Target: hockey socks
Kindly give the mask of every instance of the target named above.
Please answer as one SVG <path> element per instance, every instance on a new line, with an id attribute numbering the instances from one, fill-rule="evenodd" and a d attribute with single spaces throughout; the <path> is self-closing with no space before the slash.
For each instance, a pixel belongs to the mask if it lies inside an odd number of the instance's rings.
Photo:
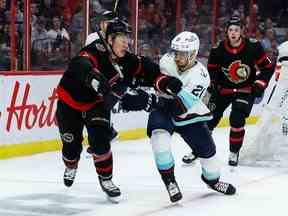
<path id="1" fill-rule="evenodd" d="M 108 152 L 100 155 L 92 154 L 93 159 L 95 168 L 98 175 L 103 177 L 104 178 L 108 179 L 108 178 L 112 177 L 113 165 L 113 161 L 112 152 L 110 151 Z"/>

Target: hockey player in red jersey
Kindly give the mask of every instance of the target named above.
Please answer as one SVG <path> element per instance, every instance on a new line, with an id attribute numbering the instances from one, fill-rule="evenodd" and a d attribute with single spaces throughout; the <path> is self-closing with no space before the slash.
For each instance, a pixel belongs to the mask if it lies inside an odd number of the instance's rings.
<path id="1" fill-rule="evenodd" d="M 127 23 L 119 19 L 116 19 L 108 24 L 106 34 L 105 41 L 100 40 L 96 40 L 84 48 L 72 59 L 62 77 L 58 86 L 57 91 L 59 97 L 56 114 L 61 138 L 63 145 L 62 152 L 63 160 L 65 165 L 64 178 L 64 183 L 68 188 L 73 184 L 76 174 L 82 148 L 83 134 L 83 128 L 86 127 L 88 134 L 88 142 L 91 147 L 93 160 L 101 187 L 106 194 L 111 198 L 119 197 L 121 193 L 119 188 L 112 182 L 113 160 L 110 144 L 111 131 L 110 112 L 115 103 L 122 97 L 128 87 L 147 86 L 151 87 L 157 83 L 157 88 L 169 94 L 177 94 L 181 89 L 182 85 L 181 81 L 176 78 L 164 75 L 160 71 L 159 65 L 155 64 L 147 58 L 138 56 L 128 52 L 128 45 L 130 29 Z M 112 52 L 107 51 L 109 46 Z"/>
<path id="2" fill-rule="evenodd" d="M 274 70 L 274 66 L 262 47 L 258 40 L 241 37 L 241 23 L 239 17 L 232 17 L 228 22 L 226 28 L 226 38 L 215 47 L 212 48 L 208 61 L 208 69 L 211 79 L 211 84 L 210 88 L 211 96 L 209 102 L 210 107 L 213 112 L 213 119 L 208 122 L 208 126 L 211 131 L 216 127 L 223 115 L 223 113 L 227 107 L 231 105 L 231 110 L 229 118 L 230 126 L 230 133 L 229 138 L 230 148 L 230 152 L 228 164 L 231 166 L 238 166 L 239 152 L 242 146 L 245 132 L 245 123 L 247 117 L 249 116 L 256 97 L 261 97 L 270 80 Z"/>

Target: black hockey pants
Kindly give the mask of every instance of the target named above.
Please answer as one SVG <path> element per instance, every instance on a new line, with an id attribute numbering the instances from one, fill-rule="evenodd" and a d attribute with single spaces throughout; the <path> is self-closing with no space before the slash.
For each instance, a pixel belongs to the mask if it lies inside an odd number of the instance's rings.
<path id="1" fill-rule="evenodd" d="M 231 105 L 231 110 L 229 118 L 229 122 L 231 127 L 230 132 L 229 140 L 230 146 L 230 151 L 234 152 L 238 152 L 242 146 L 244 137 L 245 131 L 244 127 L 246 123 L 246 119 L 250 114 L 254 103 L 255 97 L 250 94 L 241 93 L 237 93 L 227 96 L 222 96 L 217 93 L 213 93 L 209 101 L 211 107 L 215 108 L 212 110 L 213 114 L 213 119 L 208 122 L 208 126 L 211 131 L 216 127 L 223 116 L 224 111 Z"/>

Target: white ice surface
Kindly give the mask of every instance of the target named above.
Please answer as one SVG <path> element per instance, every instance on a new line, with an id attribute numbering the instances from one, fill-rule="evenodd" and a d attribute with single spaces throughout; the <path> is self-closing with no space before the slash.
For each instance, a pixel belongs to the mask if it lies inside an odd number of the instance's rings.
<path id="1" fill-rule="evenodd" d="M 33 156 L 0 161 L 0 216 L 137 216 L 248 216 L 252 215 L 263 216 L 279 215 L 284 216 L 288 215 L 287 198 L 288 168 L 271 168 L 239 166 L 233 173 L 227 165 L 228 149 L 228 129 L 217 129 L 213 135 L 217 145 L 218 155 L 222 164 L 222 180 L 232 182 L 237 188 L 237 194 L 233 196 L 225 196 L 212 191 L 200 180 L 201 171 L 198 160 L 193 166 L 183 166 L 181 159 L 184 153 L 190 152 L 188 148 L 178 136 L 173 136 L 173 148 L 176 164 L 175 171 L 177 180 L 183 194 L 183 199 L 177 204 L 171 204 L 164 186 L 156 169 L 148 139 L 113 143 L 114 169 L 114 182 L 121 187 L 122 197 L 119 204 L 109 203 L 100 188 L 93 164 L 91 159 L 83 152 L 75 182 L 71 188 L 65 188 L 62 182 L 63 166 L 60 152 L 40 154 Z"/>

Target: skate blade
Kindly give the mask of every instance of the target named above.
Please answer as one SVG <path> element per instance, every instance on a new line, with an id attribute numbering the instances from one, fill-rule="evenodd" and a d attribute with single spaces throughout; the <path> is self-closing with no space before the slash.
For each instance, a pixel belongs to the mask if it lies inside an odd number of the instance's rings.
<path id="1" fill-rule="evenodd" d="M 237 171 L 237 166 L 229 166 L 229 171 L 232 173 Z"/>
<path id="2" fill-rule="evenodd" d="M 110 202 L 114 204 L 118 204 L 120 202 L 121 198 L 121 196 L 115 197 L 113 197 L 107 196 L 107 200 Z"/>
<path id="3" fill-rule="evenodd" d="M 193 160 L 193 161 L 189 163 L 185 162 L 182 163 L 183 168 L 184 167 L 187 167 L 196 165 L 197 161 L 198 160 Z"/>

